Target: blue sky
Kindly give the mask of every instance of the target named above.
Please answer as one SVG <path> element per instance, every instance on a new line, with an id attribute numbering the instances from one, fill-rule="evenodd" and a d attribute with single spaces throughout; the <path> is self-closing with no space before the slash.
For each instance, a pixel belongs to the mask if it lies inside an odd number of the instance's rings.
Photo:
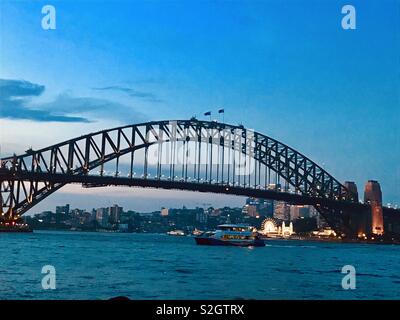
<path id="1" fill-rule="evenodd" d="M 392 0 L 348 1 L 323 0 L 261 1 L 0 1 L 0 119 L 0 142 L 2 155 L 25 150 L 29 146 L 37 148 L 85 133 L 112 126 L 146 120 L 186 118 L 223 107 L 226 111 L 225 120 L 231 123 L 239 123 L 276 138 L 309 156 L 341 181 L 354 179 L 361 190 L 368 179 L 380 180 L 385 202 L 400 202 L 400 103 L 399 58 L 400 32 L 399 1 Z M 341 6 L 350 3 L 357 9 L 357 30 L 341 29 Z M 55 5 L 57 15 L 57 30 L 41 29 L 41 7 L 47 4 Z M 199 198 L 195 194 L 167 192 L 166 201 L 197 203 Z M 227 202 L 232 198 L 208 195 L 205 200 Z M 66 199 L 73 203 L 74 187 L 63 192 Z M 49 200 L 46 206 L 61 200 L 62 192 Z M 130 206 L 131 194 L 126 193 L 126 206 Z M 238 204 L 243 200 L 235 197 Z"/>

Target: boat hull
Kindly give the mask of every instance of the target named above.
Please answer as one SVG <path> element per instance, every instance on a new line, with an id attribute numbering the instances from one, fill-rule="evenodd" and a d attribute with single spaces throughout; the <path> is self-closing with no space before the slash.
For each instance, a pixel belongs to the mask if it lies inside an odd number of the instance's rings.
<path id="1" fill-rule="evenodd" d="M 265 246 L 265 245 L 264 241 L 260 239 L 256 239 L 247 241 L 236 241 L 222 240 L 211 237 L 195 237 L 195 240 L 198 245 L 202 245 L 223 246 L 231 246 L 250 247 L 248 246 L 258 247 Z"/>

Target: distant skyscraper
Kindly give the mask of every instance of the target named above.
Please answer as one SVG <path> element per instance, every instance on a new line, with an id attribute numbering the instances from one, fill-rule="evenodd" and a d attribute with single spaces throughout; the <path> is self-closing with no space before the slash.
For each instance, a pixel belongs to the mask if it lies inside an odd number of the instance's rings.
<path id="1" fill-rule="evenodd" d="M 290 220 L 290 205 L 286 203 L 281 201 L 276 201 L 278 202 L 275 202 L 274 214 L 274 218 L 282 220 Z"/>
<path id="2" fill-rule="evenodd" d="M 296 205 L 292 205 L 294 206 L 290 206 L 290 220 L 295 220 L 299 218 L 309 218 L 311 215 L 310 210 L 310 206 Z"/>
<path id="3" fill-rule="evenodd" d="M 199 208 L 196 213 L 196 221 L 200 223 L 207 223 L 208 219 L 208 215 L 206 211 L 201 208 Z"/>
<path id="4" fill-rule="evenodd" d="M 55 219 L 56 223 L 60 223 L 61 221 L 65 220 L 66 216 L 70 213 L 70 208 L 69 204 L 64 205 L 66 206 L 56 206 L 56 215 Z"/>
<path id="5" fill-rule="evenodd" d="M 243 207 L 242 212 L 243 214 L 249 216 L 254 217 L 258 216 L 257 207 L 256 205 L 252 204 L 247 204 Z"/>
<path id="6" fill-rule="evenodd" d="M 117 204 L 114 205 L 108 208 L 109 218 L 110 222 L 113 224 L 119 223 L 120 222 L 120 218 L 123 210 L 123 208 L 118 206 Z"/>
<path id="7" fill-rule="evenodd" d="M 262 216 L 269 217 L 273 217 L 274 207 L 274 201 L 269 199 L 263 199 L 265 200 L 260 200 L 260 203 L 258 209 L 260 215 Z"/>
<path id="8" fill-rule="evenodd" d="M 260 216 L 271 217 L 273 216 L 274 208 L 274 202 L 273 200 L 265 199 L 251 198 L 247 198 L 246 201 L 246 205 L 244 206 L 242 211 L 244 215 L 252 216 L 253 217 Z"/>
<path id="9" fill-rule="evenodd" d="M 96 219 L 99 224 L 104 227 L 105 227 L 108 225 L 108 221 L 109 215 L 108 217 L 107 209 L 105 208 L 98 208 L 96 211 Z"/>
<path id="10" fill-rule="evenodd" d="M 56 206 L 56 214 L 69 214 L 70 210 L 70 206 L 71 205 L 67 204 L 64 206 Z"/>

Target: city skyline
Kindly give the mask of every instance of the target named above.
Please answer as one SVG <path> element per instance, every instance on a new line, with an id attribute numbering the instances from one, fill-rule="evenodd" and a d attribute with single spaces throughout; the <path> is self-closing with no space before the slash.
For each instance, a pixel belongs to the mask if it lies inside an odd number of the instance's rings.
<path id="1" fill-rule="evenodd" d="M 217 110 L 224 107 L 226 123 L 240 123 L 286 143 L 323 165 L 325 169 L 342 182 L 346 180 L 356 181 L 360 195 L 368 179 L 378 180 L 382 187 L 384 203 L 400 203 L 400 166 L 398 69 L 395 1 L 354 2 L 358 15 L 358 30 L 345 31 L 340 28 L 341 2 L 299 4 L 293 1 L 289 6 L 276 1 L 255 4 L 207 2 L 203 4 L 177 2 L 165 4 L 160 2 L 138 3 L 133 10 L 126 2 L 118 2 L 119 10 L 113 10 L 112 3 L 97 7 L 88 3 L 56 2 L 57 29 L 44 31 L 40 24 L 42 3 L 8 2 L 1 3 L 2 15 L 0 74 L 0 133 L 1 157 L 14 153 L 21 153 L 30 147 L 37 149 L 83 134 L 120 125 L 150 120 L 201 117 L 205 111 L 212 110 L 215 118 L 219 120 Z M 241 197 L 157 190 L 116 188 L 86 190 L 70 184 L 37 206 L 38 210 L 61 201 L 77 204 L 119 201 L 140 208 L 150 204 L 156 206 L 166 202 L 178 206 L 184 202 L 193 206 L 197 203 L 241 203 Z M 376 12 L 385 18 L 375 23 Z M 203 19 L 196 19 L 195 12 L 200 13 Z M 92 37 L 89 45 L 87 35 Z"/>
<path id="2" fill-rule="evenodd" d="M 65 230 L 76 231 L 92 231 L 103 232 L 107 230 L 117 232 L 150 232 L 163 233 L 173 230 L 184 230 L 189 233 L 196 232 L 197 228 L 206 229 L 212 229 L 222 224 L 239 223 L 249 224 L 254 227 L 264 229 L 267 222 L 272 223 L 273 233 L 277 232 L 278 224 L 293 222 L 295 226 L 294 231 L 299 232 L 319 232 L 316 230 L 331 230 L 315 208 L 303 205 L 289 205 L 285 202 L 252 198 L 246 198 L 245 203 L 238 207 L 226 206 L 218 209 L 207 204 L 193 208 L 184 207 L 179 208 L 163 207 L 159 210 L 142 212 L 123 207 L 116 203 L 106 207 L 96 207 L 89 209 L 71 207 L 70 204 L 57 205 L 54 209 L 36 213 L 32 216 L 28 215 L 24 217 L 25 222 L 35 229 Z M 185 215 L 192 218 L 186 219 L 180 219 Z"/>

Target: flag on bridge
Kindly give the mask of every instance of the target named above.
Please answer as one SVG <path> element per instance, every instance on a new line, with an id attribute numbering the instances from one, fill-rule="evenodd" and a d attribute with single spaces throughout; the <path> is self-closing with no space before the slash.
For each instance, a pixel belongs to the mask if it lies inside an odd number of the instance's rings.
<path id="1" fill-rule="evenodd" d="M 224 113 L 224 109 L 220 109 L 219 108 L 218 113 Z"/>
<path id="2" fill-rule="evenodd" d="M 207 111 L 209 112 L 205 112 L 204 115 L 205 116 L 211 116 L 211 111 Z"/>

